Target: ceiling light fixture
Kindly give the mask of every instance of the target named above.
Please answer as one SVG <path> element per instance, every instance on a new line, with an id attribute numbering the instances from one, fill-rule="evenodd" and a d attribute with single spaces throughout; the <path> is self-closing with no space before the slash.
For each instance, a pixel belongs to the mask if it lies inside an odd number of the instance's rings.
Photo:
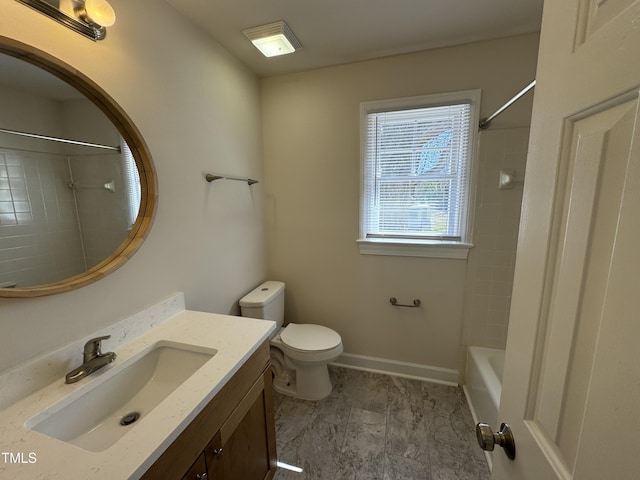
<path id="1" fill-rule="evenodd" d="M 277 56 L 292 53 L 303 47 L 288 25 L 283 21 L 278 21 L 272 23 L 243 30 L 244 34 L 264 56 L 269 57 Z"/>
<path id="2" fill-rule="evenodd" d="M 101 40 L 105 38 L 106 34 L 106 28 L 114 24 L 116 19 L 115 12 L 107 0 L 70 0 L 65 2 L 61 2 L 49 0 L 15 0 L 34 9 L 73 30 L 94 40 Z"/>

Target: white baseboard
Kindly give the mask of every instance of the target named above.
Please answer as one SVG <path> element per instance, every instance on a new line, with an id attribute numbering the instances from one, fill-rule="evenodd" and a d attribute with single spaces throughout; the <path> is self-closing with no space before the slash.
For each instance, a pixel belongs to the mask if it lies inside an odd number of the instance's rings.
<path id="1" fill-rule="evenodd" d="M 353 354 L 344 353 L 330 365 L 361 370 L 415 379 L 454 386 L 458 384 L 458 370 L 392 360 Z"/>

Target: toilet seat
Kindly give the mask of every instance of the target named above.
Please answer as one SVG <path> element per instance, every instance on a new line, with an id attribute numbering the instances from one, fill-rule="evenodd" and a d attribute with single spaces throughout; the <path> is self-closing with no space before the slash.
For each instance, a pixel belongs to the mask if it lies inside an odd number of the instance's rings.
<path id="1" fill-rule="evenodd" d="M 341 338 L 339 334 L 330 328 L 314 324 L 297 324 L 291 323 L 283 329 L 280 335 L 280 339 L 286 347 L 301 352 L 320 352 L 334 349 L 341 344 Z"/>

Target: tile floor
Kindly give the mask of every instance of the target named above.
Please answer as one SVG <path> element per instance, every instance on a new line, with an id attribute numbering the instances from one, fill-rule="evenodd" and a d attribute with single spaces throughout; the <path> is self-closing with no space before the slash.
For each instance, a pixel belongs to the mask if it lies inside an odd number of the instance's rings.
<path id="1" fill-rule="evenodd" d="M 275 416 L 278 457 L 280 461 L 303 468 L 302 474 L 279 468 L 273 480 L 485 480 L 489 478 L 489 471 L 483 453 L 476 444 L 473 421 L 461 388 L 447 386 L 349 369 L 329 367 L 334 389 L 330 396 L 318 402 L 301 401 L 275 393 Z"/>

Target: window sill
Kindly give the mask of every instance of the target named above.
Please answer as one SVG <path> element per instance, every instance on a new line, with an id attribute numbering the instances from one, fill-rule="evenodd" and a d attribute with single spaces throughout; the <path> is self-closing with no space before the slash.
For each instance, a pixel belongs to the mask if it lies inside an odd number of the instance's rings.
<path id="1" fill-rule="evenodd" d="M 366 239 L 358 239 L 357 241 L 361 255 L 367 255 L 403 256 L 416 257 L 445 258 L 467 260 L 469 250 L 474 246 L 468 243 L 426 240 L 422 241 L 393 240 L 389 239 L 380 240 Z"/>

